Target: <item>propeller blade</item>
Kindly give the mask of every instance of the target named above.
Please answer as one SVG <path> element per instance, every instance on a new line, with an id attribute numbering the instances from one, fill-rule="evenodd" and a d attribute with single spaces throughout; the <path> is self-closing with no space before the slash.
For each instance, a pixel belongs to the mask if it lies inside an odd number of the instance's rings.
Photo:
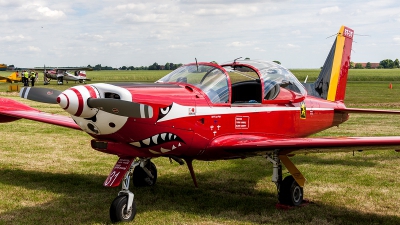
<path id="1" fill-rule="evenodd" d="M 87 105 L 92 108 L 97 108 L 100 110 L 117 115 L 135 118 L 153 118 L 153 108 L 149 105 L 132 102 L 123 100 L 107 98 L 89 98 L 87 101 Z"/>
<path id="2" fill-rule="evenodd" d="M 57 104 L 57 98 L 62 92 L 60 91 L 47 88 L 39 88 L 23 87 L 20 92 L 20 97 L 34 101 L 45 103 L 53 104 Z"/>

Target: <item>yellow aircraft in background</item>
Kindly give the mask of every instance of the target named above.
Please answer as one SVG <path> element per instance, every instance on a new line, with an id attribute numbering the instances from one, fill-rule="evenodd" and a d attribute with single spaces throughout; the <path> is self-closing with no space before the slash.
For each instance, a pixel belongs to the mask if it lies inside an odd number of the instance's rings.
<path id="1" fill-rule="evenodd" d="M 4 77 L 0 76 L 0 82 L 6 83 L 4 82 L 11 83 L 21 82 L 22 79 L 20 74 L 17 72 L 13 72 L 10 76 L 6 77 Z"/>

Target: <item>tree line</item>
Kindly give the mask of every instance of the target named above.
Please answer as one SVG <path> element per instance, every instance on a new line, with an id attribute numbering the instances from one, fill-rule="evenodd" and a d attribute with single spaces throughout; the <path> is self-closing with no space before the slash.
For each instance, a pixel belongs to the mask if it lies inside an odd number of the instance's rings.
<path id="1" fill-rule="evenodd" d="M 160 65 L 156 62 L 149 66 L 142 66 L 138 67 L 130 66 L 122 66 L 118 68 L 116 68 L 108 66 L 103 66 L 100 64 L 98 64 L 94 66 L 89 65 L 86 67 L 91 68 L 94 70 L 174 70 L 183 65 L 180 63 L 177 64 L 168 62 L 164 65 Z"/>
<path id="2" fill-rule="evenodd" d="M 381 61 L 380 60 L 379 66 L 375 68 L 379 69 L 383 69 L 383 68 L 387 69 L 400 68 L 399 61 L 399 59 L 395 59 L 394 61 L 390 59 L 385 59 Z M 364 68 L 363 64 L 359 63 L 350 62 L 350 69 L 372 69 L 371 64 L 372 63 L 368 62 L 366 64 Z"/>

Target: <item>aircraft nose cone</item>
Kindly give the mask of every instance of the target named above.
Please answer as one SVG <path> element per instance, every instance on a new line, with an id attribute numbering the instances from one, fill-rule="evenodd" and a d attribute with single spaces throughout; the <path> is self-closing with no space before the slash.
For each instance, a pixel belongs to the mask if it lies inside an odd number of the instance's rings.
<path id="1" fill-rule="evenodd" d="M 62 108 L 65 110 L 68 109 L 69 105 L 69 100 L 68 96 L 63 93 L 59 95 L 56 100 L 57 100 L 57 102 L 60 106 Z"/>
<path id="2" fill-rule="evenodd" d="M 63 92 L 58 96 L 56 100 L 59 105 L 62 108 L 70 114 L 78 117 L 89 118 L 93 116 L 97 113 L 98 109 L 90 108 L 87 104 L 87 98 L 97 98 L 99 95 L 95 89 L 89 85 L 83 86 L 76 86 L 68 89 Z"/>

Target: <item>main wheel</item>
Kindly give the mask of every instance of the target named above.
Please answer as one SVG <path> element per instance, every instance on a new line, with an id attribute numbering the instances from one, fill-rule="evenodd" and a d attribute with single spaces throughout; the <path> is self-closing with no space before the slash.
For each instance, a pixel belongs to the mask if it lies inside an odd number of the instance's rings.
<path id="1" fill-rule="evenodd" d="M 142 167 L 138 166 L 134 169 L 132 178 L 134 186 L 139 187 L 151 186 L 155 185 L 157 178 L 157 170 L 155 164 L 150 161 L 149 161 L 145 167 L 149 170 L 154 177 L 155 178 L 152 178 L 144 171 Z"/>
<path id="2" fill-rule="evenodd" d="M 303 188 L 298 185 L 298 184 L 293 177 L 294 176 L 288 176 L 284 178 L 284 179 L 281 183 L 279 189 L 279 201 L 281 204 L 297 206 L 301 204 L 303 200 Z"/>
<path id="3" fill-rule="evenodd" d="M 110 209 L 110 218 L 112 222 L 112 223 L 123 222 L 128 222 L 133 220 L 136 214 L 136 204 L 134 200 L 133 199 L 132 205 L 132 209 L 129 211 L 127 211 L 128 205 L 127 207 L 128 201 L 128 197 L 124 195 L 115 198 L 112 203 Z"/>

